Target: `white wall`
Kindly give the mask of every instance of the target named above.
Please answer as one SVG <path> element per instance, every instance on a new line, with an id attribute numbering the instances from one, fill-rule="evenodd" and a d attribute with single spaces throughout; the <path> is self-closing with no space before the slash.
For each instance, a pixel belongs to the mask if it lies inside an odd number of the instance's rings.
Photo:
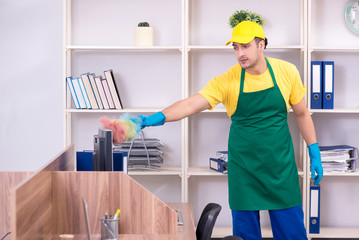
<path id="1" fill-rule="evenodd" d="M 62 74 L 62 0 L 32 0 L 13 1 L 8 0 L 0 0 L 0 92 L 0 171 L 35 171 L 59 152 L 62 148 L 62 86 L 61 82 Z"/>

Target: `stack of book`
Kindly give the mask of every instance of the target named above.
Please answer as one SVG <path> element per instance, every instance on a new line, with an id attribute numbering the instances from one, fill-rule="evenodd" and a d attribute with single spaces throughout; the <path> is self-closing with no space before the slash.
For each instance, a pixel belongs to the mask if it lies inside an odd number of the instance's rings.
<path id="1" fill-rule="evenodd" d="M 227 172 L 228 155 L 228 151 L 217 151 L 216 154 L 216 158 L 210 158 L 209 161 L 209 165 L 210 169 L 226 174 Z"/>
<path id="2" fill-rule="evenodd" d="M 321 146 L 320 151 L 323 169 L 323 171 L 330 172 L 356 172 L 356 161 L 358 158 L 358 152 L 357 148 L 351 146 L 345 145 L 338 145 L 334 146 Z"/>
<path id="3" fill-rule="evenodd" d="M 112 69 L 104 71 L 105 78 L 102 78 L 102 76 L 94 76 L 94 74 L 87 73 L 83 74 L 79 77 L 74 78 L 70 76 L 66 78 L 67 84 L 69 88 L 76 109 L 123 109 L 120 97 L 113 74 Z"/>
<path id="4" fill-rule="evenodd" d="M 128 164 L 129 168 L 135 166 L 143 165 L 141 166 L 149 167 L 153 166 L 158 167 L 158 165 L 163 163 L 163 151 L 159 148 L 163 147 L 163 143 L 159 139 L 153 138 L 139 138 L 132 141 L 122 143 L 118 145 L 114 146 L 113 150 L 115 151 L 126 152 L 128 156 Z"/>

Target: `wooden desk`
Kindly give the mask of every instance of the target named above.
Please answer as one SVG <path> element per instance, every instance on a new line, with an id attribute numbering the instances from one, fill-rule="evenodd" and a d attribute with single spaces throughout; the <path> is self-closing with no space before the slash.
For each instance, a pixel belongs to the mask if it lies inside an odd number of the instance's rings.
<path id="1" fill-rule="evenodd" d="M 73 171 L 75 154 L 73 146 L 69 146 L 44 167 L 11 190 L 11 239 L 24 240 L 34 239 L 38 240 L 45 239 L 67 239 L 58 237 L 64 233 L 74 235 L 74 239 L 86 239 L 86 226 L 82 203 L 82 198 L 86 199 L 88 204 L 91 233 L 94 234 L 94 239 L 100 239 L 100 224 L 99 219 L 107 212 L 115 212 L 117 208 L 121 209 L 119 224 L 120 239 L 152 240 L 171 239 L 181 240 L 196 239 L 192 207 L 190 203 L 174 203 L 168 204 L 163 202 L 129 176 L 121 172 L 79 172 Z M 182 211 L 184 226 L 177 226 L 177 215 L 175 209 Z"/>
<path id="2" fill-rule="evenodd" d="M 183 221 L 183 225 L 178 227 L 177 235 L 162 234 L 158 235 L 150 234 L 119 234 L 119 240 L 195 240 L 196 238 L 195 231 L 195 227 L 193 217 L 193 212 L 191 203 L 167 203 L 172 209 L 178 210 L 182 212 Z M 66 240 L 64 239 L 88 240 L 87 235 L 79 234 L 74 235 L 72 234 L 64 234 L 63 237 L 59 236 L 53 236 L 52 240 Z M 93 240 L 100 240 L 101 238 L 100 234 L 92 234 L 91 236 Z"/>

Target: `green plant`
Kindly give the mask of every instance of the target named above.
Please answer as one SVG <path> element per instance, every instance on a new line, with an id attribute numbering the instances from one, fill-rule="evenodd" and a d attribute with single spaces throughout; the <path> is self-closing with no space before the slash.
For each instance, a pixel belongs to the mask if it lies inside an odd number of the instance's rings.
<path id="1" fill-rule="evenodd" d="M 150 26 L 148 22 L 140 22 L 138 25 L 138 27 L 149 27 Z"/>
<path id="2" fill-rule="evenodd" d="M 231 28 L 233 28 L 238 24 L 243 21 L 252 21 L 257 23 L 262 26 L 266 25 L 265 24 L 265 22 L 263 18 L 258 14 L 250 11 L 240 10 L 242 11 L 237 11 L 233 14 L 230 16 L 228 24 Z"/>

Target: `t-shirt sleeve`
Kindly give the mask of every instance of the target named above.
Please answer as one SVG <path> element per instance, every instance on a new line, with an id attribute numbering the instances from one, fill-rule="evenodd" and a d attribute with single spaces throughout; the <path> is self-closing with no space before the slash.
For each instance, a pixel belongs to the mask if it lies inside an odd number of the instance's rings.
<path id="1" fill-rule="evenodd" d="M 306 87 L 303 85 L 299 72 L 296 67 L 294 67 L 292 77 L 293 75 L 292 89 L 290 94 L 289 103 L 292 105 L 294 105 L 298 103 L 302 100 L 305 95 L 306 91 Z"/>
<path id="2" fill-rule="evenodd" d="M 212 107 L 208 109 L 211 110 L 217 105 L 220 103 L 222 103 L 225 97 L 224 89 L 223 88 L 223 84 L 220 83 L 224 81 L 225 81 L 226 75 L 227 74 L 223 74 L 210 80 L 205 87 L 201 90 L 199 92 L 209 103 Z"/>

